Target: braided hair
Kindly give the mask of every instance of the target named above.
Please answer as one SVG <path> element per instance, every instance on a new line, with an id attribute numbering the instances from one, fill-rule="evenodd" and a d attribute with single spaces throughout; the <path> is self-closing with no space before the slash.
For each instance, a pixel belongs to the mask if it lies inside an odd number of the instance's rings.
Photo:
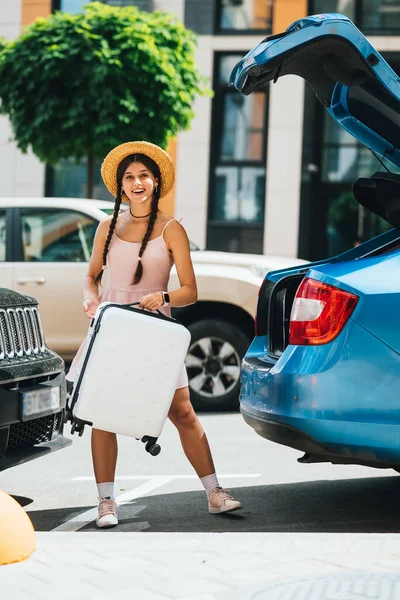
<path id="1" fill-rule="evenodd" d="M 157 189 L 154 189 L 151 207 L 151 214 L 148 223 L 146 232 L 143 238 L 139 252 L 139 260 L 134 275 L 132 284 L 136 284 L 141 281 L 143 274 L 142 257 L 152 233 L 157 216 L 158 210 L 158 205 L 160 197 L 161 179 L 160 171 L 158 166 L 154 161 L 144 154 L 134 154 L 129 156 L 122 160 L 118 167 L 116 176 L 117 180 L 117 193 L 114 205 L 114 210 L 104 248 L 103 253 L 103 264 L 102 269 L 96 277 L 95 282 L 97 284 L 101 283 L 103 272 L 106 266 L 109 247 L 115 228 L 122 200 L 122 181 L 124 173 L 130 164 L 134 162 L 139 162 L 145 165 L 146 168 L 150 170 L 154 177 L 158 179 Z"/>

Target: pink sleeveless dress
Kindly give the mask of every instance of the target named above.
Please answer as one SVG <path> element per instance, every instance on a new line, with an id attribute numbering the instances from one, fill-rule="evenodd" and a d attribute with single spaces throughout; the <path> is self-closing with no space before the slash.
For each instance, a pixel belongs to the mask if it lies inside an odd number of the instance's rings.
<path id="1" fill-rule="evenodd" d="M 149 241 L 142 257 L 143 275 L 139 284 L 132 285 L 133 276 L 136 269 L 141 242 L 128 242 L 121 239 L 114 233 L 109 248 L 107 259 L 107 285 L 99 295 L 99 302 L 109 301 L 121 304 L 139 302 L 144 295 L 160 291 L 167 291 L 171 268 L 175 262 L 164 241 L 164 230 L 174 219 L 166 223 L 160 236 Z M 67 381 L 74 381 L 79 369 L 80 359 L 85 346 L 85 339 L 79 348 L 66 377 Z M 177 389 L 189 386 L 185 366 L 184 365 L 178 382 Z M 171 316 L 170 306 L 162 306 L 158 309 L 167 316 Z"/>

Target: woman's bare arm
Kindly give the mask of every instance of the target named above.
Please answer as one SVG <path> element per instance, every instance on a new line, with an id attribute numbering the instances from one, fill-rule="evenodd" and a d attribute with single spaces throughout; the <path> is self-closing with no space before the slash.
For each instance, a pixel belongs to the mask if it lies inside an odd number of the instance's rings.
<path id="1" fill-rule="evenodd" d="M 190 252 L 190 245 L 188 237 L 185 230 L 181 224 L 174 220 L 165 230 L 164 239 L 168 249 L 171 250 L 175 263 L 180 284 L 180 288 L 169 293 L 171 306 L 179 307 L 194 304 L 197 300 L 197 286 L 192 262 Z"/>
<path id="2" fill-rule="evenodd" d="M 84 298 L 90 297 L 98 300 L 98 286 L 95 282 L 95 278 L 102 268 L 103 262 L 103 253 L 106 240 L 108 233 L 111 220 L 111 216 L 99 223 L 95 236 L 92 254 L 90 260 L 87 273 L 84 280 L 83 289 Z"/>

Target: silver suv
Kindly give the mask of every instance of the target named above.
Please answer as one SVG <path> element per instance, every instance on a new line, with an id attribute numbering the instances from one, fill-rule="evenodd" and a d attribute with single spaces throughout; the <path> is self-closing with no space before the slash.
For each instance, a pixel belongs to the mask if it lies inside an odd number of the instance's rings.
<path id="1" fill-rule="evenodd" d="M 65 198 L 2 198 L 0 202 L 0 258 L 2 265 L 0 272 L 0 285 L 31 295 L 38 299 L 47 340 L 50 347 L 68 361 L 72 358 L 87 332 L 88 320 L 82 310 L 82 285 L 91 253 L 93 238 L 99 222 L 113 211 L 113 202 Z M 304 263 L 298 259 L 201 250 L 192 244 L 192 256 L 198 287 L 198 301 L 195 305 L 173 310 L 173 315 L 190 329 L 192 340 L 186 362 L 192 401 L 196 408 L 209 409 L 229 409 L 237 406 L 240 381 L 240 362 L 254 336 L 254 320 L 258 291 L 264 276 L 268 271 Z M 175 270 L 171 274 L 170 289 L 179 287 Z"/>

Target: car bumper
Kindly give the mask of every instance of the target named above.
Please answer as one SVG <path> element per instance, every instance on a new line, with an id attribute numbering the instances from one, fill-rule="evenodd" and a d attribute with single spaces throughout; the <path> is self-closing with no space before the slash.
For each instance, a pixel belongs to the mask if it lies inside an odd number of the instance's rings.
<path id="1" fill-rule="evenodd" d="M 58 433 L 55 439 L 48 442 L 44 442 L 28 448 L 24 448 L 11 453 L 6 456 L 0 457 L 0 472 L 11 467 L 16 466 L 35 459 L 66 447 L 72 444 L 72 440 L 69 439 Z"/>
<path id="2" fill-rule="evenodd" d="M 30 380 L 21 382 L 19 388 L 9 389 L 0 386 L 0 471 L 13 466 L 64 447 L 70 444 L 70 440 L 62 436 L 64 414 L 66 399 L 66 391 L 65 372 L 59 372 L 51 380 L 40 383 Z M 33 414 L 25 414 L 24 407 L 24 393 L 33 392 L 55 393 L 57 402 L 54 406 L 41 408 Z"/>
<path id="3" fill-rule="evenodd" d="M 277 362 L 267 362 L 266 355 L 261 356 L 259 344 L 251 347 L 242 364 L 242 383 L 240 405 L 243 418 L 263 437 L 314 455 L 341 458 L 333 462 L 350 462 L 380 466 L 400 464 L 400 413 L 397 400 L 400 369 L 400 356 L 352 320 L 341 335 L 332 343 L 318 348 L 289 346 Z"/>
<path id="4" fill-rule="evenodd" d="M 66 403 L 66 386 L 65 373 L 62 371 L 48 381 L 37 383 L 33 380 L 29 379 L 20 383 L 19 387 L 8 389 L 0 386 L 0 428 L 12 425 L 20 422 L 27 421 L 46 416 L 58 412 L 64 408 Z M 30 416 L 24 417 L 23 410 L 23 397 L 25 393 L 33 391 L 40 391 L 51 390 L 58 387 L 60 391 L 59 400 L 59 405 L 55 408 L 49 408 Z"/>

